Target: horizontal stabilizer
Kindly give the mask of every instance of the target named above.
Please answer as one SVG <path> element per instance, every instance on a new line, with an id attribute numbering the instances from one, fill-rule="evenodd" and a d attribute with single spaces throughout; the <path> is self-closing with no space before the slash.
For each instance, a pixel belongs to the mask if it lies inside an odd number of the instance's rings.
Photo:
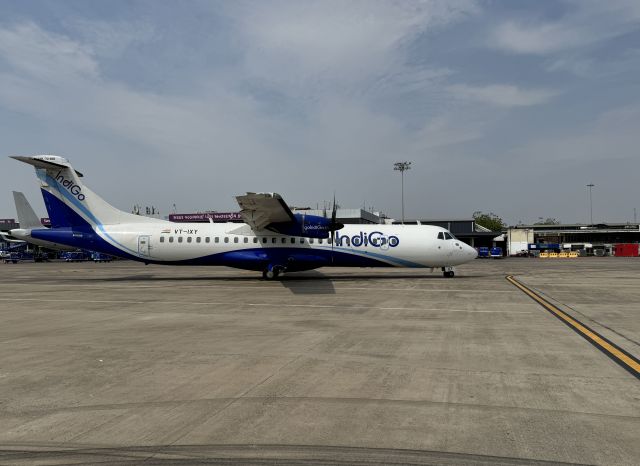
<path id="1" fill-rule="evenodd" d="M 49 156 L 45 155 L 39 156 L 10 156 L 10 158 L 32 165 L 37 168 L 51 169 L 60 168 L 73 168 L 68 164 L 61 163 L 57 161 L 60 157 Z M 83 174 L 78 171 L 73 169 L 78 177 L 83 177 Z M 65 160 L 66 163 L 66 159 L 61 159 Z"/>

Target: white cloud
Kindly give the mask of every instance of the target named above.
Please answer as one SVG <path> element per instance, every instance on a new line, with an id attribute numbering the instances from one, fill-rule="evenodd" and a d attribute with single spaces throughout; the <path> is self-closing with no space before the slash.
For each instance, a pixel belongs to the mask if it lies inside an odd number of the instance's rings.
<path id="1" fill-rule="evenodd" d="M 558 95 L 556 91 L 544 89 L 522 89 L 516 86 L 512 85 L 497 84 L 485 86 L 472 86 L 460 84 L 448 86 L 448 91 L 457 98 L 480 102 L 501 107 L 516 107 L 538 105 L 548 102 L 553 96 Z"/>
<path id="2" fill-rule="evenodd" d="M 563 57 L 554 60 L 547 64 L 546 70 L 550 72 L 560 72 L 558 71 L 568 72 L 580 77 L 593 77 L 598 76 L 602 73 L 602 69 L 598 69 L 596 61 L 592 59 L 575 57 Z"/>
<path id="3" fill-rule="evenodd" d="M 126 21 L 113 22 L 90 20 L 83 18 L 73 18 L 68 21 L 69 28 L 78 33 L 81 37 L 83 42 L 91 44 L 91 52 L 98 56 L 103 57 L 117 58 L 130 46 L 136 44 L 149 42 L 158 37 L 152 25 L 147 22 L 139 21 L 124 22 Z"/>
<path id="4" fill-rule="evenodd" d="M 512 21 L 508 21 L 498 26 L 493 35 L 492 42 L 497 48 L 510 52 L 526 54 L 544 54 L 583 45 L 594 40 L 585 30 L 572 28 L 563 23 L 549 24 L 524 24 Z"/>
<path id="5" fill-rule="evenodd" d="M 515 152 L 520 156 L 530 160 L 532 165 L 538 165 L 544 161 L 550 161 L 570 163 L 588 163 L 598 161 L 635 158 L 638 144 L 638 132 L 637 123 L 640 119 L 640 105 L 635 104 L 616 108 L 604 113 L 597 118 L 583 130 L 578 132 L 574 131 L 552 138 L 547 138 L 530 143 Z M 614 176 L 613 164 L 609 172 L 597 174 L 601 177 L 607 177 Z"/>
<path id="6" fill-rule="evenodd" d="M 638 21 L 640 17 L 640 3 L 633 0 L 618 0 L 598 1 L 583 0 L 567 2 L 568 11 L 562 18 L 552 21 L 537 21 L 507 20 L 494 29 L 489 39 L 489 44 L 498 49 L 512 53 L 542 55 L 583 47 L 619 36 L 638 28 Z"/>
<path id="7" fill-rule="evenodd" d="M 47 122 L 48 127 L 97 134 L 109 139 L 124 141 L 142 146 L 156 156 L 168 157 L 187 151 L 195 157 L 206 157 L 214 140 L 217 147 L 237 155 L 258 153 L 264 145 L 262 137 L 270 134 L 278 123 L 277 119 L 261 119 L 251 98 L 227 91 L 213 82 L 197 97 L 180 97 L 136 90 L 122 83 L 108 80 L 100 74 L 96 56 L 91 47 L 82 45 L 67 37 L 45 31 L 30 23 L 0 30 L 0 60 L 4 59 L 11 67 L 0 74 L 0 107 Z"/>
<path id="8" fill-rule="evenodd" d="M 46 32 L 30 21 L 8 28 L 0 29 L 0 54 L 16 71 L 27 74 L 36 79 L 46 81 L 60 81 L 74 75 L 80 75 L 88 77 L 94 77 L 98 75 L 98 64 L 94 59 L 89 48 L 61 35 Z"/>
<path id="9" fill-rule="evenodd" d="M 365 80 L 376 79 L 400 72 L 408 73 L 407 68 L 403 71 L 405 55 L 403 48 L 419 35 L 459 20 L 479 10 L 473 0 L 446 1 L 432 0 L 428 1 L 351 1 L 259 2 L 228 6 L 226 13 L 238 27 L 239 36 L 243 38 L 246 70 L 249 76 L 282 86 L 294 95 L 302 95 L 341 91 L 354 91 Z M 423 68 L 411 70 L 422 74 Z"/>

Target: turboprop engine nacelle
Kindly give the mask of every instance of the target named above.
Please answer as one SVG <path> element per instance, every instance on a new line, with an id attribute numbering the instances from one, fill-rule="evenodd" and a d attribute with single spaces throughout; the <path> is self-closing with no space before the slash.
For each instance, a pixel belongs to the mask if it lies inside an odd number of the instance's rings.
<path id="1" fill-rule="evenodd" d="M 332 223 L 331 219 L 320 216 L 300 214 L 293 214 L 297 222 L 293 224 L 289 222 L 280 224 L 276 223 L 271 225 L 269 229 L 282 234 L 292 236 L 297 236 L 313 238 L 329 238 L 331 231 L 341 229 L 344 225 L 340 223 Z"/>

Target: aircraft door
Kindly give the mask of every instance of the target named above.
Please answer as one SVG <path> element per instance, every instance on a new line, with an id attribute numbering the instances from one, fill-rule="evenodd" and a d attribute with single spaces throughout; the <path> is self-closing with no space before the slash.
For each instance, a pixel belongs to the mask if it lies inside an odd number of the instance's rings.
<path id="1" fill-rule="evenodd" d="M 150 241 L 150 236 L 144 235 L 146 236 L 139 236 L 138 239 L 138 252 L 143 256 L 149 257 L 150 255 L 150 248 L 151 250 Z"/>

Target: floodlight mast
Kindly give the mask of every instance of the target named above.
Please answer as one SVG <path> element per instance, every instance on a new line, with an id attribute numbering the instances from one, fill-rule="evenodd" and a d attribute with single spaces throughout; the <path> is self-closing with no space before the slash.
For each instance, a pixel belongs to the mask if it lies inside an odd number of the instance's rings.
<path id="1" fill-rule="evenodd" d="M 411 161 L 406 161 L 404 162 L 398 162 L 394 163 L 394 171 L 400 171 L 401 175 L 401 192 L 402 214 L 402 224 L 404 224 L 405 217 L 404 216 L 404 171 L 411 169 Z"/>
<path id="2" fill-rule="evenodd" d="M 590 210 L 590 224 L 593 225 L 593 218 L 592 199 L 592 189 L 595 185 L 592 183 L 586 185 L 589 189 Z"/>

